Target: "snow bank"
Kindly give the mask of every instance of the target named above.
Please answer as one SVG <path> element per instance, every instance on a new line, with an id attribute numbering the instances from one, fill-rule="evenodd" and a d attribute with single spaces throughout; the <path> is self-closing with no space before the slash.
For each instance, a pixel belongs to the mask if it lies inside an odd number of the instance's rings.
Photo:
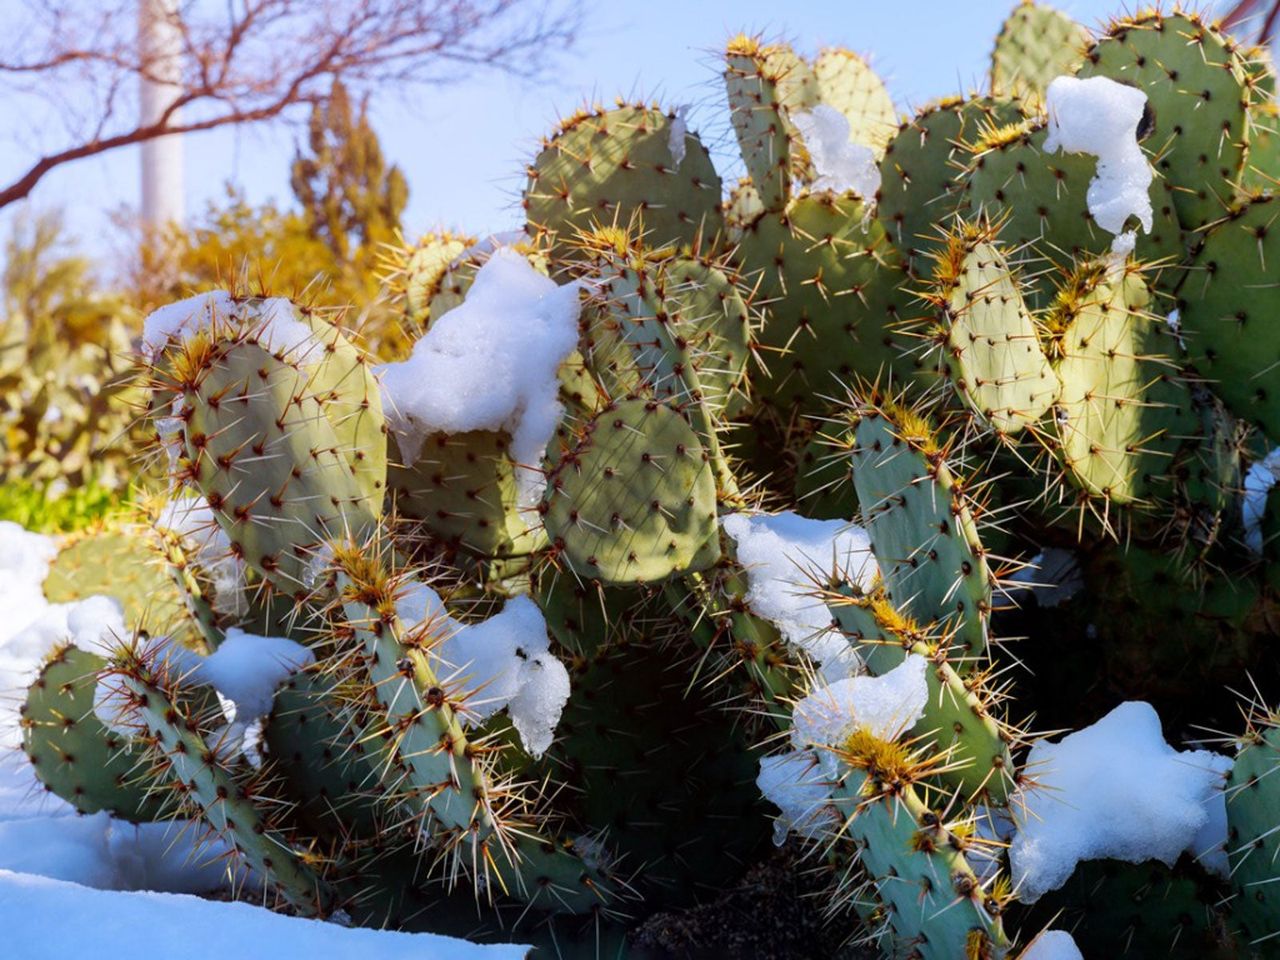
<path id="1" fill-rule="evenodd" d="M 1117 236 L 1113 249 L 1118 252 L 1132 248 L 1133 237 L 1122 235 L 1127 218 L 1135 215 L 1146 232 L 1151 232 L 1153 215 L 1149 192 L 1153 172 L 1135 136 L 1148 99 L 1143 91 L 1104 77 L 1078 78 L 1061 76 L 1051 82 L 1045 99 L 1050 129 L 1044 145 L 1045 152 L 1089 153 L 1098 159 L 1097 170 L 1089 185 L 1086 198 L 1089 211 L 1100 227 Z"/>
<path id="2" fill-rule="evenodd" d="M 1206 848 L 1225 844 L 1225 804 L 1221 787 L 1231 758 L 1208 751 L 1177 751 L 1163 739 L 1159 717 L 1148 703 L 1133 701 L 1121 704 L 1096 723 L 1057 742 L 1039 741 L 1028 754 L 1027 771 L 1038 782 L 1013 805 L 1018 827 L 1009 851 L 1012 877 L 1023 902 L 1034 902 L 1044 893 L 1062 886 L 1081 860 L 1111 858 L 1137 863 L 1153 859 L 1172 865 L 1185 850 L 1200 855 Z M 1219 838 L 1208 833 L 1221 828 Z M 1220 822 L 1215 806 L 1222 805 Z"/>
<path id="3" fill-rule="evenodd" d="M 804 141 L 817 175 L 810 189 L 815 192 L 829 191 L 839 193 L 851 191 L 870 203 L 880 189 L 881 179 L 874 152 L 870 147 L 849 140 L 851 129 L 849 119 L 836 108 L 826 104 L 818 104 L 810 111 L 793 114 L 792 120 Z"/>
<path id="4" fill-rule="evenodd" d="M 794 705 L 791 739 L 794 751 L 762 759 L 757 782 L 763 796 L 782 811 L 775 823 L 775 842 L 781 844 L 790 829 L 805 837 L 818 836 L 839 817 L 827 804 L 832 786 L 839 772 L 837 759 L 831 748 L 840 746 L 855 730 L 865 729 L 883 740 L 895 740 L 922 717 L 928 696 L 926 673 L 928 662 L 918 655 L 910 655 L 897 667 L 880 677 L 862 676 L 841 679 L 832 684 L 820 686 Z"/>
<path id="5" fill-rule="evenodd" d="M 274 353 L 278 352 L 296 359 L 319 354 L 322 348 L 307 325 L 297 318 L 295 305 L 284 297 L 237 301 L 226 291 L 219 290 L 201 294 L 164 306 L 148 315 L 144 322 L 142 353 L 150 361 L 169 343 L 188 338 L 202 330 L 225 324 L 247 325 L 256 332 L 260 345 Z"/>
<path id="6" fill-rule="evenodd" d="M 861 664 L 848 640 L 831 629 L 833 619 L 823 600 L 813 595 L 820 584 L 825 584 L 835 574 L 863 588 L 869 588 L 878 570 L 871 549 L 870 538 L 862 527 L 840 520 L 818 521 L 789 512 L 773 514 L 728 514 L 720 520 L 725 533 L 736 543 L 738 560 L 746 570 L 749 588 L 746 600 L 756 614 L 775 623 L 787 642 L 807 652 L 822 668 L 823 677 L 829 682 L 852 675 Z"/>
<path id="7" fill-rule="evenodd" d="M 435 320 L 405 361 L 380 367 L 386 409 L 401 440 L 403 455 L 415 458 L 426 436 L 435 432 L 456 433 L 474 430 L 503 430 L 512 434 L 512 458 L 529 469 L 519 471 L 523 503 L 532 504 L 540 498 L 545 481 L 538 465 L 564 411 L 558 398 L 557 368 L 578 344 L 579 284 L 559 285 L 536 271 L 521 254 L 510 248 L 500 247 L 480 269 L 462 304 Z"/>
<path id="8" fill-rule="evenodd" d="M 1083 960 L 1083 956 L 1070 933 L 1064 931 L 1050 930 L 1042 933 L 1034 939 L 1020 956 L 1020 960 Z"/>
<path id="9" fill-rule="evenodd" d="M 465 724 L 479 723 L 505 707 L 527 753 L 540 757 L 550 745 L 570 691 L 568 671 L 550 651 L 547 627 L 541 610 L 527 595 L 511 598 L 499 613 L 480 623 L 464 624 L 449 617 L 439 596 L 425 584 L 417 583 L 397 603 L 397 613 L 411 627 L 427 622 L 443 638 L 430 652 L 440 679 L 449 684 L 455 696 L 466 698 L 466 709 L 461 718 Z"/>
<path id="10" fill-rule="evenodd" d="M 176 948 L 184 960 L 224 960 L 228 957 L 306 957 L 310 960 L 421 960 L 518 960 L 528 955 L 527 947 L 512 945 L 479 946 L 443 936 L 345 928 L 332 924 L 281 915 L 243 903 L 217 902 L 176 894 L 106 892 L 56 880 L 0 870 L 0 904 L 4 905 L 5 950 L 27 960 L 112 960 L 154 947 L 170 954 Z"/>

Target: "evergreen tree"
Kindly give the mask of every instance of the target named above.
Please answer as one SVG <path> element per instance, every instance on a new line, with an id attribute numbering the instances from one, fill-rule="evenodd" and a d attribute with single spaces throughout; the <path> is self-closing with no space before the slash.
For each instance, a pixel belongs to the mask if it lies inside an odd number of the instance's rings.
<path id="1" fill-rule="evenodd" d="M 338 262 L 353 265 L 371 262 L 380 244 L 394 240 L 408 199 L 408 185 L 398 166 L 387 167 L 378 139 L 369 122 L 365 102 L 355 115 L 346 87 L 335 78 L 328 100 L 314 106 L 309 120 L 308 155 L 298 152 L 293 161 L 291 183 L 312 234 L 329 246 Z"/>

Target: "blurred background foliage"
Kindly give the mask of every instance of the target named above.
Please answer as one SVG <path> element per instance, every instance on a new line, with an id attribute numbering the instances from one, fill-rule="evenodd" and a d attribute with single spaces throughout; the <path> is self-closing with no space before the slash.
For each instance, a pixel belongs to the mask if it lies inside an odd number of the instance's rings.
<path id="1" fill-rule="evenodd" d="M 226 288 L 253 295 L 283 295 L 333 313 L 330 317 L 385 359 L 399 358 L 410 345 L 399 314 L 381 279 L 388 250 L 401 245 L 400 220 L 408 199 L 408 183 L 398 167 L 387 165 L 364 104 L 353 105 L 344 87 L 336 81 L 327 100 L 312 107 L 305 140 L 291 161 L 292 202 L 251 204 L 234 185 L 186 224 L 130 232 L 138 248 L 118 277 L 104 279 L 91 261 L 78 253 L 58 211 L 21 211 L 4 242 L 3 312 L 0 316 L 0 518 L 44 531 L 76 529 L 129 502 L 131 482 L 151 467 L 140 453 L 148 443 L 136 426 L 142 394 L 130 356 L 146 314 L 162 304 L 211 289 Z"/>

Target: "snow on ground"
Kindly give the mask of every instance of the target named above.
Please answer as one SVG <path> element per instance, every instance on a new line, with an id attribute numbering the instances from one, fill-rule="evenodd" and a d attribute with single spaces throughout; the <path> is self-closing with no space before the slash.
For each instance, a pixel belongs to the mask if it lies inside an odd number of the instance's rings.
<path id="1" fill-rule="evenodd" d="M 428 434 L 485 430 L 510 432 L 512 459 L 529 468 L 518 472 L 522 503 L 531 506 L 540 498 L 546 483 L 538 465 L 563 413 L 558 394 L 557 370 L 578 341 L 579 286 L 576 282 L 560 286 L 534 269 L 519 252 L 500 246 L 481 267 L 462 304 L 437 319 L 415 345 L 409 360 L 380 367 L 385 408 L 401 440 L 402 454 L 414 458 Z"/>
<path id="2" fill-rule="evenodd" d="M 839 520 L 818 521 L 787 512 L 773 514 L 730 514 L 720 520 L 725 533 L 735 542 L 738 560 L 747 571 L 749 589 L 746 600 L 754 612 L 776 624 L 786 642 L 807 652 L 821 666 L 823 677 L 830 682 L 854 674 L 861 664 L 848 640 L 831 629 L 832 619 L 824 601 L 813 594 L 835 574 L 862 588 L 869 588 L 878 571 L 866 530 L 854 524 Z"/>
<path id="3" fill-rule="evenodd" d="M 517 960 L 527 955 L 527 949 L 516 945 L 478 946 L 442 936 L 347 928 L 311 920 L 285 916 L 243 903 L 226 903 L 173 894 L 93 890 L 57 880 L 0 870 L 0 903 L 4 908 L 4 948 L 7 955 L 32 960 L 114 960 L 153 949 L 189 960 L 224 960 L 228 957 L 306 957 L 310 960 L 422 960 Z"/>
<path id="4" fill-rule="evenodd" d="M 438 675 L 453 688 L 455 696 L 466 698 L 466 710 L 460 717 L 467 724 L 479 723 L 505 707 L 526 751 L 540 757 L 550 745 L 570 691 L 568 669 L 550 652 L 547 625 L 542 612 L 528 596 L 511 597 L 499 613 L 480 623 L 464 624 L 449 617 L 438 594 L 424 583 L 415 583 L 397 605 L 397 611 L 410 629 L 429 621 L 431 630 L 443 638 L 430 650 Z"/>
<path id="5" fill-rule="evenodd" d="M 798 129 L 808 151 L 817 176 L 810 189 L 815 192 L 829 191 L 839 193 L 851 191 L 869 202 L 874 199 L 881 185 L 880 171 L 873 150 L 867 146 L 850 140 L 851 127 L 848 118 L 837 109 L 827 104 L 817 104 L 811 111 L 795 113 L 791 119 Z"/>
<path id="6" fill-rule="evenodd" d="M 1118 253 L 1131 252 L 1135 238 L 1131 232 L 1122 233 L 1129 216 L 1136 216 L 1146 233 L 1151 231 L 1153 214 L 1149 191 L 1154 174 L 1137 140 L 1137 130 L 1145 109 L 1147 98 L 1141 90 L 1104 77 L 1078 78 L 1062 76 L 1051 81 L 1045 98 L 1050 130 L 1043 147 L 1046 152 L 1088 153 L 1098 158 L 1096 173 L 1089 185 L 1086 198 L 1089 211 L 1100 227 L 1117 236 L 1112 249 Z"/>
<path id="7" fill-rule="evenodd" d="M 1020 960 L 1083 960 L 1083 956 L 1070 933 L 1056 930 L 1050 930 L 1042 933 L 1031 942 L 1020 956 Z"/>
<path id="8" fill-rule="evenodd" d="M 182 820 L 134 825 L 101 813 L 86 817 L 38 783 L 20 747 L 18 709 L 47 652 L 68 638 L 89 649 L 108 647 L 124 630 L 118 602 L 102 596 L 68 604 L 48 604 L 41 588 L 58 546 L 53 538 L 31 533 L 12 523 L 0 521 L 0 955 L 32 960 L 116 960 L 143 936 L 146 944 L 160 944 L 186 958 L 306 956 L 315 960 L 430 956 L 435 960 L 524 958 L 527 949 L 519 946 L 482 947 L 445 937 L 346 928 L 278 915 L 248 904 L 205 900 L 183 894 L 216 892 L 226 886 L 225 846 L 206 837 L 198 825 Z M 291 641 L 235 633 L 208 659 L 186 651 L 178 669 L 194 671 L 228 696 L 242 725 L 266 709 L 277 684 L 314 655 Z M 540 719 L 541 706 L 512 708 Z M 542 625 L 542 649 L 546 649 L 546 624 Z M 525 686 L 546 689 L 545 681 Z"/>
<path id="9" fill-rule="evenodd" d="M 1020 899 L 1029 903 L 1063 884 L 1081 860 L 1111 858 L 1137 863 L 1153 859 L 1172 865 L 1185 850 L 1199 856 L 1207 850 L 1220 850 L 1226 841 L 1225 801 L 1222 786 L 1232 759 L 1210 751 L 1177 751 L 1164 740 L 1158 715 L 1148 703 L 1133 701 L 1121 704 L 1092 726 L 1068 735 L 1056 744 L 1041 740 L 1030 750 L 1026 770 L 1036 781 L 1013 806 L 1018 827 L 1010 848 L 1011 873 Z M 1206 866 L 1214 867 L 1215 856 L 1201 858 Z"/>

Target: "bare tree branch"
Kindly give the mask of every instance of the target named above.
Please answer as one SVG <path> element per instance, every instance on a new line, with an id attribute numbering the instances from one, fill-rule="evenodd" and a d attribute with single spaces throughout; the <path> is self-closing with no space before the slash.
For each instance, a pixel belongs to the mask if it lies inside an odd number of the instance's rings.
<path id="1" fill-rule="evenodd" d="M 72 124 L 65 141 L 35 156 L 13 181 L 0 187 L 0 208 L 26 196 L 48 172 L 73 161 L 162 136 L 270 120 L 322 98 L 337 75 L 357 89 L 383 85 L 449 84 L 482 67 L 532 78 L 542 74 L 554 52 L 571 44 L 580 18 L 576 0 L 225 0 L 184 0 L 171 21 L 181 39 L 182 80 L 177 96 L 157 120 L 141 123 L 133 96 L 142 80 L 168 82 L 170 62 L 147 57 L 136 40 L 136 0 L 31 0 L 21 21 L 7 25 L 7 41 L 0 41 L 0 86 L 45 99 L 64 121 L 73 121 L 62 102 L 69 87 L 77 90 L 76 102 L 94 107 Z"/>

